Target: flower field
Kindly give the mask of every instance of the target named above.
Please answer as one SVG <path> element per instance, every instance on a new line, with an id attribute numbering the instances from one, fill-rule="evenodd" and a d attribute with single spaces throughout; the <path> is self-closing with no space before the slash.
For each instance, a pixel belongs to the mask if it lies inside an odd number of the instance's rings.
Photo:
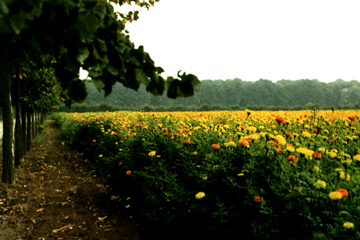
<path id="1" fill-rule="evenodd" d="M 106 177 L 111 189 L 112 200 L 117 201 L 124 211 L 141 225 L 148 234 L 187 233 L 232 235 L 239 234 L 247 239 L 360 239 L 360 130 L 359 111 L 255 111 L 246 110 L 239 112 L 181 112 L 153 113 L 128 112 L 102 113 L 60 113 L 53 116 L 61 128 L 62 135 L 66 143 L 83 152 L 92 162 L 96 172 Z"/>

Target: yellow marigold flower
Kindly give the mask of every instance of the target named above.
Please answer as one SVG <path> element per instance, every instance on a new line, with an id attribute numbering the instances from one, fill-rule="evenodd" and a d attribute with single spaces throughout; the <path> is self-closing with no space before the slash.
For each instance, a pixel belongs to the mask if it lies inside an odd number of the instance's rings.
<path id="1" fill-rule="evenodd" d="M 346 179 L 346 181 L 350 181 L 350 177 L 351 178 L 349 174 L 347 174 L 346 177 L 345 181 Z"/>
<path id="2" fill-rule="evenodd" d="M 232 141 L 224 143 L 225 147 L 236 147 L 236 143 Z"/>
<path id="3" fill-rule="evenodd" d="M 317 180 L 318 181 L 314 184 L 318 187 L 321 188 L 326 188 L 326 182 L 322 180 Z"/>
<path id="4" fill-rule="evenodd" d="M 302 136 L 306 137 L 307 138 L 311 138 L 311 134 L 308 132 L 304 131 L 303 133 L 302 131 Z"/>
<path id="5" fill-rule="evenodd" d="M 156 155 L 156 151 L 150 151 L 148 154 L 148 156 L 152 157 Z"/>
<path id="6" fill-rule="evenodd" d="M 198 154 L 195 150 L 192 154 L 193 155 L 197 155 Z"/>
<path id="7" fill-rule="evenodd" d="M 300 147 L 301 148 L 297 148 L 296 151 L 297 152 L 303 154 L 306 158 L 311 159 L 312 159 L 314 151 L 311 150 L 306 148 Z"/>
<path id="8" fill-rule="evenodd" d="M 276 134 L 275 139 L 280 145 L 285 145 L 286 143 L 286 139 L 281 135 L 277 135 Z"/>
<path id="9" fill-rule="evenodd" d="M 353 156 L 353 160 L 360 161 L 360 154 Z"/>
<path id="10" fill-rule="evenodd" d="M 344 222 L 343 226 L 348 229 L 350 228 L 354 228 L 354 223 L 350 222 Z"/>
<path id="11" fill-rule="evenodd" d="M 198 192 L 195 196 L 196 200 L 197 198 L 198 200 L 203 198 L 204 196 L 205 198 L 205 193 L 203 192 Z M 341 196 L 341 193 L 340 194 Z"/>
<path id="12" fill-rule="evenodd" d="M 345 172 L 340 172 L 339 178 L 343 180 L 345 180 L 346 176 Z"/>
<path id="13" fill-rule="evenodd" d="M 337 152 L 333 151 L 329 151 L 331 152 L 327 152 L 330 157 L 335 158 L 337 156 Z"/>
<path id="14" fill-rule="evenodd" d="M 250 126 L 246 128 L 247 131 L 252 132 L 256 132 L 257 130 L 257 128 L 252 126 Z"/>
<path id="15" fill-rule="evenodd" d="M 318 151 L 324 153 L 325 152 L 325 148 L 319 148 Z"/>
<path id="16" fill-rule="evenodd" d="M 101 154 L 100 153 L 99 158 L 102 158 L 104 156 Z"/>
<path id="17" fill-rule="evenodd" d="M 331 200 L 338 200 L 342 199 L 342 194 L 340 192 L 332 191 L 334 192 L 330 192 L 329 195 L 328 195 Z"/>
<path id="18" fill-rule="evenodd" d="M 286 150 L 290 152 L 294 152 L 295 150 L 295 148 L 293 146 L 289 145 L 287 147 L 286 145 Z"/>
<path id="19" fill-rule="evenodd" d="M 259 140 L 260 138 L 260 134 L 254 134 L 246 136 L 246 138 L 254 140 Z"/>

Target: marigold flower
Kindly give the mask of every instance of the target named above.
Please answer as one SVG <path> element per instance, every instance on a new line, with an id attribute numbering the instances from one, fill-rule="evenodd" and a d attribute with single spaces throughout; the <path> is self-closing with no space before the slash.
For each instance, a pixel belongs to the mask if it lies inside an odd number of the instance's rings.
<path id="1" fill-rule="evenodd" d="M 278 124 L 282 124 L 280 123 L 284 122 L 284 118 L 282 117 L 278 117 L 275 119 Z"/>
<path id="2" fill-rule="evenodd" d="M 99 154 L 99 158 L 102 158 L 104 156 L 101 154 Z"/>
<path id="3" fill-rule="evenodd" d="M 257 196 L 254 197 L 254 202 L 258 202 L 259 203 L 264 201 L 263 197 Z"/>
<path id="4" fill-rule="evenodd" d="M 126 173 L 126 175 L 131 175 L 131 171 L 129 170 L 127 170 Z"/>
<path id="5" fill-rule="evenodd" d="M 123 165 L 123 162 L 119 162 L 118 164 L 119 166 Z"/>
<path id="6" fill-rule="evenodd" d="M 200 199 L 204 198 L 205 197 L 205 193 L 203 192 L 198 192 L 195 196 L 195 198 L 199 200 Z"/>
<path id="7" fill-rule="evenodd" d="M 156 155 L 156 151 L 150 151 L 148 154 L 148 156 L 152 157 Z"/>
<path id="8" fill-rule="evenodd" d="M 306 137 L 307 138 L 311 138 L 311 134 L 308 132 L 304 131 L 303 133 L 302 131 L 302 136 Z"/>
<path id="9" fill-rule="evenodd" d="M 95 143 L 96 141 L 96 139 L 94 139 L 91 141 Z"/>
<path id="10" fill-rule="evenodd" d="M 246 128 L 247 131 L 252 132 L 256 132 L 257 130 L 257 128 L 252 126 L 250 126 Z"/>
<path id="11" fill-rule="evenodd" d="M 294 152 L 295 150 L 294 146 L 290 144 L 287 144 L 286 146 L 286 150 L 290 152 Z"/>
<path id="12" fill-rule="evenodd" d="M 293 164 L 294 162 L 298 162 L 298 160 L 297 156 L 293 155 L 290 155 L 289 154 L 288 159 L 289 164 Z"/>
<path id="13" fill-rule="evenodd" d="M 220 149 L 220 145 L 218 144 L 212 144 L 211 147 L 212 149 L 216 150 Z"/>
<path id="14" fill-rule="evenodd" d="M 342 197 L 343 198 L 347 198 L 348 196 L 348 191 L 345 189 L 342 188 L 338 189 L 335 191 L 341 193 Z"/>
<path id="15" fill-rule="evenodd" d="M 281 135 L 277 135 L 276 134 L 275 139 L 280 145 L 285 145 L 286 143 L 286 139 Z"/>
<path id="16" fill-rule="evenodd" d="M 242 146 L 249 147 L 249 142 L 243 139 L 242 139 L 238 141 L 238 144 Z"/>
<path id="17" fill-rule="evenodd" d="M 322 188 L 326 188 L 326 184 L 327 185 L 325 181 L 321 180 L 317 180 L 317 181 L 315 185 Z"/>
<path id="18" fill-rule="evenodd" d="M 185 140 L 184 139 L 183 144 L 186 145 L 190 144 L 190 141 L 189 140 Z"/>
<path id="19" fill-rule="evenodd" d="M 311 150 L 306 148 L 300 147 L 301 148 L 297 148 L 296 151 L 297 152 L 304 155 L 306 158 L 311 159 L 312 159 L 314 151 Z"/>
<path id="20" fill-rule="evenodd" d="M 285 132 L 285 134 L 287 137 L 291 137 L 293 135 L 291 133 L 287 132 Z"/>
<path id="21" fill-rule="evenodd" d="M 356 116 L 349 116 L 348 119 L 352 121 L 355 121 L 356 120 Z"/>
<path id="22" fill-rule="evenodd" d="M 228 147 L 236 147 L 236 143 L 232 141 L 224 143 L 225 146 Z"/>
<path id="23" fill-rule="evenodd" d="M 315 159 L 320 159 L 321 157 L 321 153 L 317 152 L 315 152 L 314 151 L 313 156 Z"/>
<path id="24" fill-rule="evenodd" d="M 360 161 L 360 154 L 353 156 L 353 160 Z"/>
<path id="25" fill-rule="evenodd" d="M 354 223 L 350 222 L 344 222 L 343 226 L 348 229 L 350 228 L 354 228 Z"/>
<path id="26" fill-rule="evenodd" d="M 342 193 L 335 191 L 331 192 L 330 191 L 329 195 L 328 195 L 331 200 L 338 200 L 342 199 Z"/>

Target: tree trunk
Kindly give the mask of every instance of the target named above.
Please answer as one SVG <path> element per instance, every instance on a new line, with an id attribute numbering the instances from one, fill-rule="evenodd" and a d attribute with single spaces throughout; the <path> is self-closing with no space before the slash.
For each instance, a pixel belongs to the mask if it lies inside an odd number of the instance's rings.
<path id="1" fill-rule="evenodd" d="M 13 154 L 13 123 L 11 106 L 10 85 L 10 79 L 6 79 L 8 80 L 7 85 L 5 81 L 5 88 L 0 91 L 1 92 L 0 96 L 2 109 L 3 123 L 3 138 L 2 142 L 3 158 L 2 182 L 9 184 L 13 184 L 15 179 L 15 174 Z"/>
<path id="2" fill-rule="evenodd" d="M 31 114 L 29 108 L 27 108 L 26 117 L 27 115 L 27 126 L 26 143 L 26 150 L 29 151 L 31 147 L 31 137 L 32 139 L 31 132 L 31 128 L 32 130 L 31 124 L 32 126 L 31 121 Z"/>
<path id="3" fill-rule="evenodd" d="M 25 155 L 26 151 L 26 139 L 27 141 L 26 136 L 26 106 L 24 102 L 22 102 L 21 105 L 21 120 L 22 126 L 21 124 L 22 138 L 22 143 L 23 149 L 22 147 L 23 152 L 23 156 Z"/>
<path id="4" fill-rule="evenodd" d="M 19 72 L 17 72 L 14 88 L 14 93 L 15 109 L 15 120 L 16 118 L 15 127 L 15 146 L 14 159 L 15 167 L 21 166 L 20 165 L 22 160 L 23 154 L 22 156 L 23 151 L 22 150 L 22 133 L 21 129 L 20 108 L 20 103 L 19 98 L 20 100 L 20 83 Z"/>
<path id="5" fill-rule="evenodd" d="M 32 134 L 32 139 L 36 137 L 37 134 L 35 124 L 36 126 L 36 119 L 35 121 L 36 112 L 33 112 L 31 115 L 32 120 L 31 118 L 32 126 L 31 124 L 32 129 L 32 133 L 31 136 Z"/>

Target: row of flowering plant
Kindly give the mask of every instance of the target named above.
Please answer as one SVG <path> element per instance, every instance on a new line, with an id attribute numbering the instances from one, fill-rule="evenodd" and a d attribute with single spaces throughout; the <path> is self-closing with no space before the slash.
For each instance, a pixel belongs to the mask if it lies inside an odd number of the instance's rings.
<path id="1" fill-rule="evenodd" d="M 246 110 L 241 112 L 186 112 L 152 113 L 123 112 L 109 113 L 61 113 L 53 116 L 61 127 L 62 135 L 68 144 L 84 152 L 93 163 L 95 170 L 106 177 L 113 190 L 112 194 L 141 225 L 146 231 L 166 234 L 165 228 L 170 232 L 207 232 L 213 236 L 218 233 L 231 235 L 235 233 L 261 239 L 335 239 L 345 237 L 360 238 L 360 213 L 358 203 L 360 199 L 360 127 L 358 111 L 281 111 L 275 112 L 265 111 L 255 112 Z M 177 226 L 186 226 L 186 231 Z"/>

